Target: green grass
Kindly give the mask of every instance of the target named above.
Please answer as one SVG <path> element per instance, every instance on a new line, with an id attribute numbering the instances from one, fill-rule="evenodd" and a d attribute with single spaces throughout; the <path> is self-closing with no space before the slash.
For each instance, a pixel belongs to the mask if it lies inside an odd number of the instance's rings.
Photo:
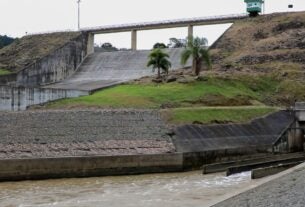
<path id="1" fill-rule="evenodd" d="M 171 123 L 176 124 L 190 124 L 195 122 L 200 123 L 206 124 L 213 123 L 242 123 L 247 122 L 255 118 L 260 117 L 275 111 L 279 109 L 271 107 L 261 107 L 253 106 L 251 107 L 211 107 L 189 108 L 183 108 L 171 109 L 163 110 L 163 114 L 166 120 Z"/>
<path id="2" fill-rule="evenodd" d="M 7 75 L 13 73 L 11 71 L 4 69 L 0 69 L 0 76 L 3 75 Z"/>
<path id="3" fill-rule="evenodd" d="M 99 91 L 89 96 L 80 97 L 78 98 L 66 99 L 47 104 L 47 108 L 62 108 L 85 107 L 119 108 L 160 108 L 163 104 L 172 105 L 176 107 L 184 107 L 191 106 L 191 102 L 195 101 L 210 94 L 215 94 L 225 98 L 230 98 L 238 96 L 246 96 L 250 99 L 257 100 L 259 101 L 264 93 L 274 89 L 270 80 L 263 80 L 259 79 L 254 82 L 254 78 L 238 80 L 231 80 L 216 78 L 208 78 L 208 81 L 198 81 L 186 84 L 173 83 L 163 84 L 131 84 L 121 85 L 111 88 Z"/>

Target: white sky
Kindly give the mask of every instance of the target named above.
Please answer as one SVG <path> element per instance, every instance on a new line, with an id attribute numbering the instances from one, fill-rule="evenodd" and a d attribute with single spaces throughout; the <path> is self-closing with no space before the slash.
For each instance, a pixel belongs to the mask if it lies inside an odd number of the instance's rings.
<path id="1" fill-rule="evenodd" d="M 82 0 L 81 7 L 81 27 L 90 27 L 106 25 L 160 20 L 199 17 L 218 15 L 245 13 L 245 4 L 243 0 L 189 0 L 185 1 L 177 0 Z M 76 0 L 0 0 L 0 34 L 4 34 L 16 37 L 22 37 L 26 32 L 31 33 L 71 29 L 75 30 L 77 26 L 77 5 Z M 143 31 L 138 33 L 138 47 L 141 49 L 150 49 L 155 42 L 162 42 L 167 43 L 170 37 L 184 38 L 187 34 L 186 28 L 178 28 L 178 29 Z M 305 0 L 266 0 L 266 13 L 289 11 L 298 11 L 305 10 Z M 111 42 L 114 46 L 130 48 L 130 33 L 119 33 L 115 34 L 100 35 L 96 36 L 95 43 Z M 216 26 L 194 27 L 194 36 L 207 37 L 211 44 L 229 25 L 214 25 Z M 294 4 L 294 9 L 288 9 L 288 4 Z"/>

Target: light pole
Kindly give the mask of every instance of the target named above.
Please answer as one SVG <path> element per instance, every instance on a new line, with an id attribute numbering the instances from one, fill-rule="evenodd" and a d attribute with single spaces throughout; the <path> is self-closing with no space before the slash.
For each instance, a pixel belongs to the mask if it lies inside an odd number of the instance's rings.
<path id="1" fill-rule="evenodd" d="M 78 6 L 78 30 L 80 30 L 80 6 L 81 0 L 77 0 Z"/>

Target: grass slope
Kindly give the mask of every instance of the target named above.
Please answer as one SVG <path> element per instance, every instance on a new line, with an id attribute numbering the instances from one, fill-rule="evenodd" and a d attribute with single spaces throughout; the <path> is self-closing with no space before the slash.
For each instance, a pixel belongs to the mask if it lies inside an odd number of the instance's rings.
<path id="1" fill-rule="evenodd" d="M 274 112 L 279 109 L 271 107 L 264 107 L 253 106 L 249 107 L 205 107 L 191 108 L 187 108 L 167 109 L 162 111 L 163 115 L 167 121 L 173 124 L 185 124 L 200 123 L 204 124 L 219 123 L 242 123 L 247 122 L 255 118 Z"/>
<path id="2" fill-rule="evenodd" d="M 89 96 L 62 100 L 50 103 L 45 107 L 50 108 L 98 107 L 103 108 L 168 108 L 179 107 L 202 106 L 212 106 L 216 105 L 225 106 L 252 105 L 254 100 L 257 104 L 262 100 L 266 93 L 273 93 L 276 89 L 275 83 L 270 79 L 248 77 L 238 80 L 234 80 L 210 77 L 205 81 L 197 81 L 186 84 L 177 83 L 159 84 L 130 84 L 122 85 L 99 91 Z"/>
<path id="3" fill-rule="evenodd" d="M 11 71 L 4 69 L 0 69 L 0 76 L 3 75 L 7 75 L 13 73 Z"/>

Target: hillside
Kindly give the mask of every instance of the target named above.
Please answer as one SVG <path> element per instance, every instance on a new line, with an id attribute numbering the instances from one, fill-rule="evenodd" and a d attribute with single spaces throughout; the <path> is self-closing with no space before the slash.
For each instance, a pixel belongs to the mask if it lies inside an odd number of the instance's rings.
<path id="1" fill-rule="evenodd" d="M 0 37 L 0 49 L 10 44 L 15 41 L 15 38 L 10 37 L 6 35 L 2 36 L 1 34 Z"/>
<path id="2" fill-rule="evenodd" d="M 213 57 L 214 71 L 210 73 L 222 76 L 222 77 L 241 78 L 241 76 L 264 77 L 268 77 L 276 82 L 276 89 L 271 96 L 266 96 L 264 102 L 268 104 L 273 104 L 278 105 L 291 103 L 296 99 L 305 99 L 305 20 L 305 12 L 299 12 L 295 13 L 285 13 L 273 14 L 237 21 L 224 35 L 211 51 Z"/>
<path id="3" fill-rule="evenodd" d="M 15 41 L 11 44 L 4 48 L 0 49 L 0 69 L 4 69 L 13 72 L 17 72 L 27 66 L 33 63 L 38 59 L 47 55 L 52 51 L 62 46 L 66 43 L 72 39 L 76 38 L 81 33 L 75 32 L 66 32 L 62 33 L 54 33 L 37 35 L 33 35 L 25 36 Z"/>

